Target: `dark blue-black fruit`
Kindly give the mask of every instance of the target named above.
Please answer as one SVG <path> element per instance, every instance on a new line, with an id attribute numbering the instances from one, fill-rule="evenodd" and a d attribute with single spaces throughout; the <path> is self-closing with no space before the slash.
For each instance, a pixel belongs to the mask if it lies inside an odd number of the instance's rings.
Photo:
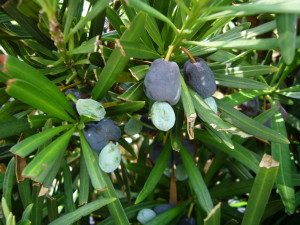
<path id="1" fill-rule="evenodd" d="M 175 105 L 179 101 L 181 92 L 180 79 L 180 71 L 178 66 L 175 62 L 167 61 L 163 59 L 156 59 L 151 65 L 149 70 L 145 77 L 144 82 L 144 91 L 148 98 L 154 100 L 154 101 L 167 102 L 171 105 Z"/>
<path id="2" fill-rule="evenodd" d="M 160 205 L 159 205 L 153 208 L 153 210 L 154 210 L 156 214 L 160 214 L 165 212 L 172 208 L 173 207 L 175 206 L 171 204 L 162 204 Z"/>
<path id="3" fill-rule="evenodd" d="M 68 89 L 65 91 L 64 92 L 65 95 L 71 94 L 73 95 L 78 99 L 84 99 L 89 98 L 89 94 L 86 93 L 74 88 L 69 88 L 71 89 Z"/>
<path id="4" fill-rule="evenodd" d="M 196 225 L 196 220 L 192 217 L 185 217 L 181 218 L 181 219 L 178 223 L 178 225 Z"/>
<path id="5" fill-rule="evenodd" d="M 197 58 L 195 63 L 192 63 L 189 59 L 184 65 L 184 66 L 183 70 L 187 84 L 194 90 L 203 98 L 207 98 L 213 95 L 216 90 L 216 85 L 214 75 L 212 71 L 204 60 L 200 58 Z"/>
<path id="6" fill-rule="evenodd" d="M 152 163 L 155 164 L 158 159 L 161 152 L 164 146 L 162 142 L 160 141 L 156 141 L 152 143 L 151 148 L 149 155 L 149 157 Z"/>
<path id="7" fill-rule="evenodd" d="M 98 122 L 91 122 L 86 124 L 84 131 L 84 135 L 86 138 L 91 148 L 95 151 L 99 153 L 109 142 L 110 141 L 118 141 L 118 140 L 121 136 L 121 131 L 119 127 L 110 119 L 105 118 Z"/>
<path id="8" fill-rule="evenodd" d="M 248 101 L 241 104 L 240 107 L 242 112 L 246 115 L 250 117 L 256 116 L 259 112 L 259 99 L 256 97 Z"/>

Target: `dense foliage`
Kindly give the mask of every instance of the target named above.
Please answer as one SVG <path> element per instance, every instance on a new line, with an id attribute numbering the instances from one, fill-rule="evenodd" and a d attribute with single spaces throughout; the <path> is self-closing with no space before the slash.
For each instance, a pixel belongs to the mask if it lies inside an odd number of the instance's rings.
<path id="1" fill-rule="evenodd" d="M 1 168 L 0 179 L 1 207 L 0 224 L 106 224 L 203 224 L 208 225 L 231 224 L 253 225 L 260 224 L 295 224 L 299 221 L 300 187 L 299 161 L 300 99 L 300 40 L 297 16 L 300 12 L 299 0 L 115 0 L 0 0 L 0 146 Z"/>

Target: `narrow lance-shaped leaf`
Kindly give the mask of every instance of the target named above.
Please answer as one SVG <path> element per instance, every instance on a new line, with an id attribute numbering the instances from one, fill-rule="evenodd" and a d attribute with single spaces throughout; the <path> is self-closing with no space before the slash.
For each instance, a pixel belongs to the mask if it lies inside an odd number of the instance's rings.
<path id="1" fill-rule="evenodd" d="M 109 3 L 111 1 L 107 0 L 103 0 L 101 1 L 97 1 L 96 4 L 94 4 L 91 10 L 86 16 L 81 18 L 79 22 L 75 25 L 75 27 L 71 29 L 67 36 L 65 37 L 65 41 L 69 40 L 70 37 L 74 34 L 80 29 L 84 27 L 88 22 L 97 16 L 100 12 L 104 10 Z M 66 32 L 65 34 L 67 34 Z"/>
<path id="2" fill-rule="evenodd" d="M 281 52 L 281 54 L 286 64 L 291 64 L 294 58 L 295 54 L 296 43 L 297 27 L 297 15 L 295 14 L 278 14 L 277 16 L 276 14 L 276 19 L 277 29 L 279 37 L 279 45 Z"/>
<path id="3" fill-rule="evenodd" d="M 197 115 L 195 110 L 192 98 L 189 92 L 189 90 L 182 76 L 180 76 L 181 88 L 182 89 L 181 94 L 181 100 L 184 110 L 187 122 L 187 132 L 190 140 L 194 138 L 194 124 L 196 120 Z"/>
<path id="4" fill-rule="evenodd" d="M 232 130 L 235 130 L 236 128 L 232 126 L 228 123 L 222 120 L 219 116 L 215 114 L 203 100 L 196 92 L 190 89 L 189 90 L 193 100 L 193 104 L 199 117 L 205 122 L 209 125 L 209 129 L 222 140 L 222 142 L 226 144 L 229 147 L 233 149 L 234 147 L 231 141 L 229 134 L 225 132 Z"/>
<path id="5" fill-rule="evenodd" d="M 213 203 L 206 185 L 199 170 L 195 164 L 195 163 L 192 158 L 189 154 L 187 150 L 181 145 L 180 154 L 182 158 L 184 167 L 185 167 L 187 173 L 191 183 L 192 188 L 196 195 L 199 206 L 208 214 L 210 213 L 213 208 Z"/>
<path id="6" fill-rule="evenodd" d="M 100 75 L 99 79 L 94 88 L 92 92 L 93 98 L 96 99 L 102 98 L 111 87 L 120 75 L 123 70 L 129 61 L 129 57 L 125 53 L 122 47 L 119 42 L 113 51 L 110 56 L 107 62 Z M 140 36 L 144 29 L 145 19 L 145 13 L 139 13 L 131 23 L 129 28 L 125 31 L 119 41 L 130 41 L 134 42 L 138 40 Z"/>
<path id="7" fill-rule="evenodd" d="M 12 153 L 17 155 L 21 157 L 25 157 L 29 155 L 33 151 L 40 146 L 45 142 L 49 140 L 56 135 L 65 130 L 72 127 L 72 125 L 67 125 L 63 126 L 57 127 L 50 129 L 46 129 L 46 130 L 31 136 L 27 138 L 13 146 L 10 150 Z"/>
<path id="8" fill-rule="evenodd" d="M 37 88 L 29 83 L 25 81 L 17 79 L 12 79 L 8 80 L 7 85 L 6 92 L 13 97 L 20 100 L 21 101 L 39 109 L 40 109 L 46 113 L 47 113 L 63 120 L 69 121 L 73 121 L 73 119 L 66 113 L 62 107 L 55 102 L 47 95 L 42 92 Z"/>
<path id="9" fill-rule="evenodd" d="M 243 49 L 248 50 L 246 49 L 257 50 L 263 50 L 276 49 L 279 47 L 279 43 L 278 39 L 274 38 L 266 38 L 264 39 L 237 39 L 232 42 L 224 41 L 184 41 L 184 43 L 194 45 L 198 45 L 198 46 L 215 48 L 226 49 Z M 300 46 L 300 37 L 296 37 L 295 44 L 296 42 L 296 48 Z"/>
<path id="10" fill-rule="evenodd" d="M 101 198 L 85 205 L 70 213 L 68 213 L 51 222 L 49 225 L 63 225 L 72 224 L 77 221 L 84 216 L 90 215 L 90 214 L 98 209 L 115 201 L 117 199 L 115 198 Z"/>
<path id="11" fill-rule="evenodd" d="M 0 64 L 3 64 L 3 71 L 11 78 L 15 78 L 20 79 L 26 81 L 40 90 L 40 93 L 42 93 L 50 98 L 55 102 L 60 105 L 69 113 L 76 118 L 76 114 L 73 108 L 72 108 L 62 92 L 60 92 L 58 88 L 54 83 L 49 80 L 39 71 L 27 64 L 12 56 L 4 56 L 0 57 Z"/>
<path id="12" fill-rule="evenodd" d="M 17 119 L 13 117 L 12 118 L 3 120 L 3 118 L 0 122 L 0 138 L 4 138 L 16 135 L 20 135 L 23 132 L 31 129 L 31 128 L 26 118 Z"/>
<path id="13" fill-rule="evenodd" d="M 270 155 L 265 154 L 262 159 L 260 163 L 258 172 L 253 185 L 247 205 L 246 211 L 242 221 L 242 225 L 259 225 L 264 212 L 275 181 L 278 170 L 279 163 L 273 159 Z"/>
<path id="14" fill-rule="evenodd" d="M 150 175 L 149 175 L 147 180 L 144 185 L 143 188 L 137 197 L 135 203 L 136 204 L 141 202 L 151 194 L 159 181 L 169 161 L 171 154 L 171 146 L 169 141 L 168 141 L 160 154 L 158 159 L 155 165 L 151 171 Z"/>
<path id="15" fill-rule="evenodd" d="M 258 163 L 259 163 L 255 156 L 255 154 L 251 151 L 241 145 L 237 143 L 233 142 L 234 146 L 234 150 L 220 143 L 212 137 L 206 132 L 200 131 L 197 130 L 195 133 L 195 137 L 199 140 L 206 145 L 223 152 L 234 158 L 250 169 L 255 172 L 257 172 Z"/>
<path id="16" fill-rule="evenodd" d="M 198 20 L 209 20 L 218 19 L 224 17 L 239 16 L 243 16 L 256 14 L 269 13 L 294 13 L 298 14 L 300 13 L 299 4 L 298 0 L 282 1 L 274 1 L 262 0 L 260 1 L 242 4 L 231 6 L 211 7 L 210 10 L 214 12 L 217 11 L 217 13 L 202 17 Z"/>
<path id="17" fill-rule="evenodd" d="M 79 176 L 80 182 L 79 191 L 79 195 L 78 204 L 81 205 L 85 204 L 88 202 L 89 192 L 90 182 L 88 173 L 86 164 L 84 158 L 85 157 L 80 157 L 80 171 Z"/>
<path id="18" fill-rule="evenodd" d="M 221 110 L 223 118 L 224 118 L 229 122 L 246 133 L 251 134 L 260 138 L 272 141 L 279 143 L 289 143 L 289 141 L 286 137 L 279 133 L 271 129 L 248 117 L 242 113 L 220 100 L 216 100 L 219 108 Z"/>
<path id="19" fill-rule="evenodd" d="M 290 154 L 289 145 L 282 143 L 272 142 L 271 144 L 272 154 L 273 158 L 280 163 L 279 169 L 276 181 L 276 185 L 281 198 L 286 209 L 287 213 L 292 214 L 295 209 L 295 193 L 292 174 L 292 162 Z M 275 131 L 280 132 L 283 136 L 287 137 L 287 131 L 286 133 L 285 123 L 282 117 L 280 112 L 277 112 L 274 116 L 272 120 L 272 127 Z"/>
<path id="20" fill-rule="evenodd" d="M 16 181 L 15 168 L 16 163 L 15 162 L 15 158 L 13 157 L 10 161 L 7 167 L 4 178 L 3 183 L 3 198 L 5 199 L 7 207 L 10 209 L 8 210 L 12 210 L 12 201 L 11 203 L 12 192 L 13 186 Z"/>
<path id="21" fill-rule="evenodd" d="M 204 225 L 221 225 L 221 203 L 218 203 L 208 215 L 204 220 Z"/>
<path id="22" fill-rule="evenodd" d="M 132 7 L 142 10 L 146 12 L 150 15 L 159 19 L 165 22 L 176 32 L 177 32 L 177 28 L 176 27 L 171 21 L 171 20 L 152 7 L 149 5 L 143 2 L 136 0 L 127 0 L 127 4 Z"/>
<path id="23" fill-rule="evenodd" d="M 216 83 L 217 85 L 223 86 L 235 88 L 246 89 L 264 90 L 270 88 L 267 84 L 251 79 L 239 77 L 225 75 L 217 75 L 217 74 L 215 75 Z"/>
<path id="24" fill-rule="evenodd" d="M 75 129 L 76 128 L 72 128 L 64 134 L 55 140 L 45 148 L 27 165 L 23 171 L 22 175 L 25 177 L 28 177 L 37 182 L 43 183 L 44 180 L 48 175 L 51 171 L 55 164 L 60 163 L 60 160 L 64 153 L 68 145 L 70 139 Z"/>

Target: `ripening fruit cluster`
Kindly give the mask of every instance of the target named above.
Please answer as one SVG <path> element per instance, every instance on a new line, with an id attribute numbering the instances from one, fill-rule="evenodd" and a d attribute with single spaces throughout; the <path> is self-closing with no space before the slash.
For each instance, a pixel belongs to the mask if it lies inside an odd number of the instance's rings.
<path id="1" fill-rule="evenodd" d="M 78 113 L 85 122 L 85 126 L 83 130 L 83 133 L 92 150 L 99 154 L 99 165 L 102 170 L 107 173 L 113 172 L 120 165 L 121 159 L 121 154 L 118 146 L 112 142 L 117 142 L 121 136 L 121 131 L 119 127 L 115 124 L 113 120 L 105 117 L 106 112 L 103 106 L 98 102 L 92 99 L 86 98 L 81 98 L 82 94 L 78 90 L 74 89 L 71 89 L 65 92 L 65 94 L 72 94 L 75 98 L 79 98 L 76 102 L 76 109 Z"/>
<path id="2" fill-rule="evenodd" d="M 175 123 L 175 115 L 172 106 L 178 103 L 181 95 L 180 72 L 179 66 L 175 62 L 167 61 L 163 59 L 156 59 L 151 65 L 149 70 L 144 79 L 144 90 L 147 97 L 155 102 L 152 106 L 150 114 L 152 122 L 156 128 L 163 131 L 167 131 L 173 127 Z M 195 62 L 187 61 L 184 65 L 183 71 L 185 79 L 188 85 L 201 96 L 214 112 L 217 112 L 217 106 L 212 96 L 216 90 L 216 86 L 214 74 L 204 60 L 199 58 Z"/>

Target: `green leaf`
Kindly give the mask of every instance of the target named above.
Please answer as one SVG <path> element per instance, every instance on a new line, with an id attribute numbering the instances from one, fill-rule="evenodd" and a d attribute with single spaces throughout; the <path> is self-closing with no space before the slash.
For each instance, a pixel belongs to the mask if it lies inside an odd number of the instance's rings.
<path id="1" fill-rule="evenodd" d="M 138 81 L 142 80 L 145 76 L 145 75 L 149 69 L 149 66 L 147 65 L 141 65 L 137 66 L 129 68 L 129 70 L 134 78 Z"/>
<path id="2" fill-rule="evenodd" d="M 107 116 L 112 116 L 119 115 L 123 114 L 130 113 L 137 111 L 141 109 L 145 106 L 145 101 L 133 101 L 131 102 L 126 102 L 122 103 L 122 102 L 113 106 L 109 107 L 106 108 L 107 114 Z"/>
<path id="3" fill-rule="evenodd" d="M 187 132 L 190 139 L 193 139 L 194 137 L 194 124 L 196 120 L 197 115 L 195 109 L 192 98 L 189 92 L 189 90 L 182 76 L 180 76 L 181 88 L 181 100 L 184 110 L 186 118 L 187 124 Z"/>
<path id="4" fill-rule="evenodd" d="M 158 46 L 161 52 L 163 52 L 164 48 L 164 43 L 161 36 L 158 26 L 155 19 L 149 16 L 147 16 L 146 23 L 145 27 L 148 33 L 151 38 Z"/>
<path id="5" fill-rule="evenodd" d="M 66 161 L 67 160 L 63 160 L 63 176 L 64 194 L 65 200 L 64 198 L 65 208 L 65 212 L 68 213 L 75 211 L 76 208 L 73 199 L 73 190 L 72 175 L 70 171 L 69 167 Z"/>
<path id="6" fill-rule="evenodd" d="M 13 97 L 18 99 L 23 102 L 32 106 L 40 109 L 46 113 L 47 113 L 63 120 L 72 121 L 74 120 L 64 111 L 65 110 L 47 95 L 39 89 L 27 82 L 22 80 L 16 79 L 10 79 L 12 80 L 8 80 L 6 91 L 7 93 Z"/>
<path id="7" fill-rule="evenodd" d="M 76 117 L 76 113 L 70 105 L 63 93 L 59 91 L 58 87 L 41 73 L 39 71 L 25 63 L 12 56 L 6 56 L 3 66 L 3 69 L 7 75 L 11 78 L 15 78 L 26 81 L 36 88 L 40 90 L 40 94 L 46 95 L 59 105 L 65 110 L 73 116 Z"/>
<path id="8" fill-rule="evenodd" d="M 258 96 L 269 94 L 272 92 L 269 90 L 241 90 L 243 91 L 236 92 L 232 94 L 226 96 L 221 100 L 223 101 L 229 105 L 234 106 L 236 106 L 254 98 Z"/>
<path id="9" fill-rule="evenodd" d="M 64 26 L 64 37 L 66 37 L 67 36 L 69 32 L 73 21 L 76 16 L 77 13 L 79 8 L 81 7 L 82 1 L 80 0 L 74 0 L 76 1 L 68 2 L 68 10 L 66 14 L 66 18 Z"/>
<path id="10" fill-rule="evenodd" d="M 198 131 L 195 131 L 195 137 L 207 146 L 208 146 L 223 152 L 234 158 L 241 163 L 255 172 L 257 171 L 258 163 L 259 163 L 254 153 L 241 145 L 233 141 L 234 149 L 228 148 L 230 147 L 225 146 L 221 143 L 220 143 L 212 137 L 205 132 L 196 130 Z"/>
<path id="11" fill-rule="evenodd" d="M 156 52 L 142 43 L 138 43 L 129 41 L 120 41 L 119 43 L 119 47 L 125 51 L 125 53 L 128 57 L 142 59 L 155 59 L 160 58 L 160 55 Z"/>
<path id="12" fill-rule="evenodd" d="M 210 9 L 212 11 L 218 11 L 217 13 L 202 17 L 198 20 L 209 20 L 218 19 L 223 17 L 242 16 L 257 14 L 268 13 L 292 13 L 299 14 L 300 12 L 298 5 L 299 4 L 298 0 L 291 0 L 287 2 L 288 1 L 280 0 L 270 1 L 266 0 L 262 0 L 260 1 L 230 6 L 215 7 Z"/>
<path id="13" fill-rule="evenodd" d="M 143 188 L 139 194 L 136 199 L 135 204 L 137 204 L 141 202 L 149 196 L 154 190 L 157 184 L 161 178 L 165 169 L 166 168 L 168 163 L 171 156 L 171 146 L 169 140 L 165 145 L 162 151 L 149 176 L 143 187 Z"/>
<path id="14" fill-rule="evenodd" d="M 118 96 L 118 99 L 120 99 L 124 101 L 137 101 L 142 99 L 144 94 L 143 83 L 144 82 L 139 82 L 133 85 L 129 88 L 122 94 Z"/>
<path id="15" fill-rule="evenodd" d="M 31 129 L 29 124 L 26 118 L 17 119 L 15 118 L 10 118 L 12 119 L 1 120 L 0 123 L 0 138 L 4 138 L 16 135 L 20 135 L 23 132 Z"/>
<path id="16" fill-rule="evenodd" d="M 217 74 L 215 75 L 216 83 L 217 85 L 235 88 L 248 89 L 263 90 L 271 88 L 266 84 L 252 79 L 251 79 L 239 77 L 225 75 L 217 75 Z"/>
<path id="17" fill-rule="evenodd" d="M 137 158 L 137 157 L 135 152 L 133 146 L 126 141 L 127 140 L 122 137 L 120 137 L 120 139 L 118 141 L 119 145 L 121 145 L 125 150 L 131 154 L 131 156 L 135 158 L 136 160 Z"/>
<path id="18" fill-rule="evenodd" d="M 155 9 L 151 7 L 151 6 L 141 1 L 137 0 L 128 0 L 126 1 L 128 5 L 135 8 L 146 12 L 150 15 L 165 22 L 166 23 L 177 33 L 178 32 L 176 26 L 169 20 L 170 19 Z"/>
<path id="19" fill-rule="evenodd" d="M 264 212 L 275 181 L 279 165 L 279 163 L 273 159 L 270 155 L 265 154 L 262 159 L 260 163 L 258 172 L 253 185 L 247 205 L 246 211 L 241 224 L 244 225 L 259 225 Z"/>
<path id="20" fill-rule="evenodd" d="M 204 220 L 204 225 L 220 225 L 221 223 L 221 203 L 218 203 L 209 214 Z"/>
<path id="21" fill-rule="evenodd" d="M 286 88 L 284 88 L 276 91 L 280 93 L 282 92 L 286 93 L 285 92 L 289 93 L 290 92 L 300 92 L 300 85 L 296 85 Z"/>
<path id="22" fill-rule="evenodd" d="M 292 162 L 290 154 L 289 145 L 284 143 L 271 142 L 272 157 L 280 163 L 276 181 L 276 185 L 281 198 L 285 207 L 286 211 L 290 214 L 294 213 L 295 209 L 295 193 L 292 174 Z M 287 131 L 286 133 L 285 123 L 282 117 L 280 112 L 278 111 L 275 115 L 272 120 L 272 128 L 283 136 L 287 137 Z"/>
<path id="23" fill-rule="evenodd" d="M 97 52 L 99 48 L 100 44 L 100 39 L 99 41 L 100 36 L 98 35 L 94 37 L 85 42 L 83 42 L 80 46 L 69 51 L 68 54 L 72 55 L 81 54 L 85 54 L 95 52 Z"/>
<path id="24" fill-rule="evenodd" d="M 299 131 L 300 131 L 300 120 L 296 117 L 291 114 L 288 114 L 287 119 L 287 123 L 291 125 L 293 127 Z"/>
<path id="25" fill-rule="evenodd" d="M 81 207 L 75 210 L 74 212 L 68 213 L 49 223 L 49 225 L 64 225 L 71 224 L 77 221 L 81 218 L 88 215 L 102 207 L 107 205 L 115 201 L 117 199 L 115 198 L 101 198 L 97 200 L 96 200 Z"/>
<path id="26" fill-rule="evenodd" d="M 291 64 L 294 58 L 295 54 L 296 43 L 297 27 L 297 14 L 278 14 L 277 16 L 276 14 L 276 19 L 277 29 L 279 37 L 279 45 L 281 52 L 282 57 L 286 64 Z"/>
<path id="27" fill-rule="evenodd" d="M 31 213 L 33 205 L 33 203 L 32 203 L 28 205 L 25 209 L 22 214 L 22 218 L 21 221 L 29 220 L 30 218 Z"/>
<path id="28" fill-rule="evenodd" d="M 229 198 L 233 196 L 237 196 L 245 194 L 250 192 L 253 185 L 254 179 L 248 179 L 246 180 L 237 181 L 231 182 L 226 182 L 222 183 L 219 185 L 215 186 L 210 189 L 211 196 L 214 198 L 221 199 L 225 199 Z M 258 170 L 258 166 L 257 164 L 257 168 Z"/>
<path id="29" fill-rule="evenodd" d="M 78 204 L 81 205 L 85 204 L 88 202 L 89 192 L 90 183 L 89 176 L 86 163 L 84 157 L 80 157 L 80 169 L 79 178 L 80 182 L 79 189 L 79 195 Z"/>
<path id="30" fill-rule="evenodd" d="M 62 158 L 67 147 L 70 139 L 75 129 L 76 128 L 72 128 L 64 134 L 63 135 L 59 137 L 46 147 L 39 153 L 38 153 L 32 161 L 27 165 L 23 171 L 22 175 L 26 177 L 28 177 L 37 182 L 43 183 L 43 182 L 48 175 L 56 164 L 60 163 L 60 159 Z"/>
<path id="31" fill-rule="evenodd" d="M 200 172 L 192 158 L 189 154 L 187 150 L 182 146 L 181 145 L 180 153 L 183 163 L 184 166 L 188 175 L 192 188 L 196 195 L 199 206 L 208 214 L 210 213 L 213 208 L 213 203 L 209 192 Z"/>
<path id="32" fill-rule="evenodd" d="M 124 54 L 124 50 L 119 46 L 116 47 L 111 54 L 106 64 L 101 73 L 98 81 L 93 89 L 92 94 L 94 99 L 98 99 L 104 97 L 104 96 L 118 78 L 125 67 L 129 61 L 129 57 Z M 125 31 L 119 41 L 129 41 L 134 42 L 138 40 L 140 36 L 144 29 L 145 19 L 145 13 L 139 13 L 132 22 L 129 28 Z"/>
<path id="33" fill-rule="evenodd" d="M 278 71 L 278 68 L 273 66 L 259 65 L 249 65 L 251 66 L 246 66 L 230 67 L 222 69 L 216 69 L 212 68 L 213 71 L 216 76 L 221 75 L 232 75 L 238 77 L 243 77 L 247 78 L 252 77 L 256 77 L 262 75 L 273 73 Z"/>
<path id="34" fill-rule="evenodd" d="M 6 170 L 3 182 L 3 198 L 5 199 L 6 203 L 7 206 L 9 210 L 13 210 L 12 207 L 12 194 L 14 184 L 16 181 L 16 177 L 15 172 L 16 162 L 14 156 L 9 162 Z"/>
<path id="35" fill-rule="evenodd" d="M 229 135 L 225 132 L 232 130 L 235 130 L 235 127 L 233 127 L 228 123 L 224 121 L 210 109 L 210 108 L 201 98 L 198 94 L 191 89 L 189 89 L 189 91 L 193 99 L 193 103 L 196 110 L 197 114 L 203 121 L 207 123 L 212 132 L 218 136 L 228 147 L 233 148 L 234 148 Z"/>
<path id="36" fill-rule="evenodd" d="M 222 117 L 230 123 L 236 127 L 247 133 L 266 140 L 273 141 L 277 143 L 284 143 L 288 144 L 290 142 L 289 141 L 286 137 L 279 133 L 267 127 L 252 119 L 220 100 L 216 100 L 219 108 L 222 113 Z"/>
<path id="37" fill-rule="evenodd" d="M 51 39 L 42 33 L 38 28 L 37 23 L 34 19 L 27 16 L 22 13 L 18 10 L 18 6 L 19 2 L 11 1 L 6 1 L 5 4 L 0 3 L 2 7 L 5 12 L 13 19 L 24 29 L 28 32 L 28 34 L 44 46 L 52 50 L 56 49 Z"/>
<path id="38" fill-rule="evenodd" d="M 106 15 L 109 21 L 113 27 L 118 33 L 120 35 L 122 34 L 121 27 L 124 26 L 124 25 L 121 19 L 118 14 L 114 10 L 109 7 L 107 7 L 106 10 Z"/>
<path id="39" fill-rule="evenodd" d="M 107 7 L 110 1 L 108 0 L 104 0 L 100 1 L 97 1 L 93 6 L 90 12 L 88 12 L 86 16 L 81 18 L 77 24 L 72 28 L 65 38 L 65 41 L 68 41 L 72 35 L 74 35 L 77 31 L 85 26 L 86 26 L 86 24 L 94 18 Z"/>
<path id="40" fill-rule="evenodd" d="M 31 188 L 30 180 L 29 179 L 25 179 L 22 181 L 20 181 L 17 183 L 18 187 L 19 195 L 22 202 L 23 208 L 25 208 L 31 204 L 32 203 Z"/>
<path id="41" fill-rule="evenodd" d="M 194 45 L 205 47 L 215 48 L 222 49 L 232 49 L 249 50 L 247 49 L 254 50 L 265 50 L 276 49 L 279 47 L 279 43 L 278 39 L 274 38 L 266 38 L 262 39 L 237 39 L 231 42 L 227 41 L 228 40 L 222 41 L 184 41 L 184 43 Z M 296 48 L 300 46 L 300 37 L 296 36 Z"/>
<path id="42" fill-rule="evenodd" d="M 12 153 L 17 155 L 21 157 L 25 157 L 32 153 L 32 152 L 44 143 L 51 139 L 52 138 L 56 135 L 65 130 L 72 127 L 72 125 L 67 125 L 63 126 L 57 127 L 50 129 L 46 129 L 46 130 L 31 136 L 25 139 L 13 146 L 10 150 Z"/>

